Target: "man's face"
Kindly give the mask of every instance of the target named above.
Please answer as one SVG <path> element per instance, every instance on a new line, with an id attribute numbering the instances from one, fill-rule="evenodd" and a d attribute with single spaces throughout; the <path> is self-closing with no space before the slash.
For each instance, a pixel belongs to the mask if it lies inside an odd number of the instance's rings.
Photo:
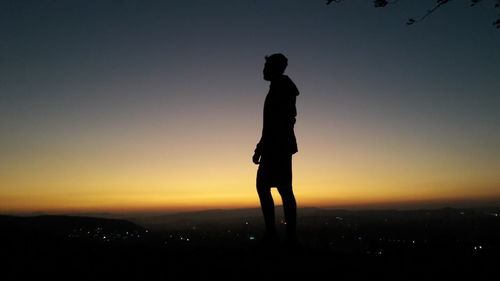
<path id="1" fill-rule="evenodd" d="M 264 80 L 269 81 L 271 81 L 272 80 L 275 75 L 276 77 L 275 71 L 272 66 L 269 62 L 266 62 L 264 68 L 263 72 L 263 76 Z"/>

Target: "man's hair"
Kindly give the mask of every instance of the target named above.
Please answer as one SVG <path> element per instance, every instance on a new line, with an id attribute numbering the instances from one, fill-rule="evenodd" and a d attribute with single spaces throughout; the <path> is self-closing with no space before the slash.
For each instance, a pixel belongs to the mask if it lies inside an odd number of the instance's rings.
<path id="1" fill-rule="evenodd" d="M 269 63 L 274 68 L 281 73 L 283 73 L 286 68 L 288 64 L 288 60 L 284 55 L 280 53 L 276 53 L 265 57 L 266 61 L 266 63 Z"/>

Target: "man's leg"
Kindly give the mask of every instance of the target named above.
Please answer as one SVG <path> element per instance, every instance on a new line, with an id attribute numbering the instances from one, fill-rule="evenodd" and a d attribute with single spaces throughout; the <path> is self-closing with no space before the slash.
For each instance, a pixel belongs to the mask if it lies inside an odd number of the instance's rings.
<path id="1" fill-rule="evenodd" d="M 265 223 L 266 231 L 266 235 L 271 237 L 276 236 L 275 216 L 274 207 L 274 202 L 271 193 L 271 187 L 264 184 L 259 184 L 258 182 L 257 186 L 257 190 L 259 197 L 262 211 Z"/>
<path id="2" fill-rule="evenodd" d="M 282 198 L 283 205 L 286 224 L 287 237 L 294 239 L 296 238 L 296 220 L 297 222 L 296 215 L 296 202 L 291 184 L 286 186 L 278 186 L 278 190 Z"/>

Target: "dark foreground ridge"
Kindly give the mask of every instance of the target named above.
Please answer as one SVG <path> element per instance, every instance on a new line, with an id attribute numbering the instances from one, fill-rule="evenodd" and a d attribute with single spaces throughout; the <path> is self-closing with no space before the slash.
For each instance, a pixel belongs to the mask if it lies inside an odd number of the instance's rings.
<path id="1" fill-rule="evenodd" d="M 420 210 L 414 211 L 350 211 L 309 208 L 299 210 L 299 223 L 300 247 L 289 247 L 283 240 L 271 245 L 261 244 L 262 223 L 258 212 L 251 210 L 197 212 L 133 219 L 135 223 L 125 220 L 70 216 L 49 216 L 27 217 L 0 216 L 0 257 L 3 261 L 2 280 L 30 280 L 43 278 L 71 280 L 166 280 L 195 279 L 200 280 L 225 279 L 238 280 L 242 279 L 299 278 L 337 280 L 455 280 L 467 278 L 471 280 L 496 280 L 500 273 L 497 263 L 500 258 L 500 208 Z M 279 216 L 279 233 L 283 233 L 285 222 Z"/>

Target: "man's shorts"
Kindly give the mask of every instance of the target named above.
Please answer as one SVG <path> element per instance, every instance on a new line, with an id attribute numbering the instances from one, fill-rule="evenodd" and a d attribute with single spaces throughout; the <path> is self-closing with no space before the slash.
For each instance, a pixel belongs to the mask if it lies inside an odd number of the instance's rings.
<path id="1" fill-rule="evenodd" d="M 278 186 L 283 187 L 292 186 L 292 154 L 265 154 L 261 156 L 259 167 L 257 173 L 257 185 L 267 187 L 276 187 Z"/>

